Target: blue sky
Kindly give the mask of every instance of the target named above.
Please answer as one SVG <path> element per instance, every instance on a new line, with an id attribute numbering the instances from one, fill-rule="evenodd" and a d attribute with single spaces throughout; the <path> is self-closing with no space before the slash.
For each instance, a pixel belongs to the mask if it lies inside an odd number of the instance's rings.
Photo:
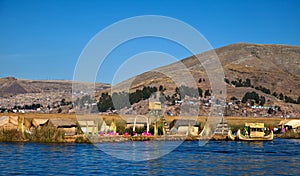
<path id="1" fill-rule="evenodd" d="M 228 0 L 194 1 L 169 1 L 165 0 L 159 1 L 148 1 L 138 0 L 128 1 L 124 0 L 108 1 L 95 1 L 66 0 L 54 1 L 22 0 L 18 1 L 14 0 L 0 1 L 0 58 L 1 64 L 0 77 L 12 76 L 22 79 L 55 79 L 72 80 L 77 60 L 85 46 L 93 36 L 106 27 L 120 20 L 134 16 L 147 15 L 160 15 L 172 17 L 183 21 L 197 29 L 209 42 L 215 48 L 239 42 L 243 42 L 267 44 L 284 44 L 300 46 L 300 1 L 282 0 L 263 1 L 259 0 L 241 0 L 232 1 Z M 110 83 L 117 69 L 127 59 L 137 53 L 151 50 L 169 53 L 176 58 L 182 59 L 190 54 L 174 45 L 168 45 L 164 48 L 164 41 L 157 41 L 153 39 L 145 39 L 147 41 L 133 42 L 125 46 L 121 46 L 120 53 L 114 53 L 106 60 L 98 74 L 97 81 Z M 159 64 L 167 64 L 168 60 Z M 129 48 L 136 50 L 128 52 Z"/>

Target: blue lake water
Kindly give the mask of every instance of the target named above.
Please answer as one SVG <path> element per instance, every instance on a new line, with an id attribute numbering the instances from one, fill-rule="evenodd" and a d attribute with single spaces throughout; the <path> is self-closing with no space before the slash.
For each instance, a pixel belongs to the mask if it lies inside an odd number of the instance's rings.
<path id="1" fill-rule="evenodd" d="M 178 147 L 171 152 L 157 159 L 141 161 L 134 161 L 118 159 L 108 154 L 91 144 L 52 144 L 30 143 L 0 143 L 0 175 L 83 175 L 106 175 L 110 174 L 117 175 L 123 174 L 146 175 L 176 175 L 187 174 L 202 175 L 206 174 L 233 175 L 276 175 L 280 174 L 287 175 L 300 175 L 300 139 L 275 139 L 271 142 L 252 142 L 220 141 L 210 141 L 203 146 L 198 146 L 198 141 L 184 142 Z M 116 147 L 125 148 L 132 145 L 132 143 L 119 143 L 121 144 L 107 143 L 106 147 L 118 148 Z M 134 146 L 147 146 L 150 142 L 135 142 Z"/>

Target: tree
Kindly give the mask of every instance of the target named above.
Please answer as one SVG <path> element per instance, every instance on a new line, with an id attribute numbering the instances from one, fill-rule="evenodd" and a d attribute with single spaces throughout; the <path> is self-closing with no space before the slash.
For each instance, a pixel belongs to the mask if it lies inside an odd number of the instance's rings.
<path id="1" fill-rule="evenodd" d="M 175 89 L 175 93 L 178 94 L 180 94 L 179 88 L 177 86 Z"/>
<path id="2" fill-rule="evenodd" d="M 102 93 L 99 101 L 97 104 L 97 105 L 99 112 L 105 112 L 109 110 L 113 110 L 115 109 L 113 105 L 112 99 L 110 95 L 107 94 L 109 93 Z"/>
<path id="3" fill-rule="evenodd" d="M 288 103 L 292 103 L 296 104 L 298 102 L 292 98 L 288 96 L 283 97 L 285 98 L 285 102 Z"/>
<path id="4" fill-rule="evenodd" d="M 275 92 L 273 92 L 272 95 L 277 98 L 278 94 Z"/>
<path id="5" fill-rule="evenodd" d="M 65 99 L 63 98 L 60 103 L 62 107 L 63 106 L 66 105 Z"/>
<path id="6" fill-rule="evenodd" d="M 234 96 L 229 99 L 233 101 L 239 100 Z"/>
<path id="7" fill-rule="evenodd" d="M 224 81 L 228 84 L 230 84 L 230 83 L 229 79 L 225 78 L 224 77 Z"/>
<path id="8" fill-rule="evenodd" d="M 260 98 L 260 103 L 259 104 L 260 106 L 264 106 L 265 102 L 265 98 L 266 97 L 262 96 Z"/>
<path id="9" fill-rule="evenodd" d="M 255 100 L 255 104 L 256 102 L 258 105 L 260 98 L 259 100 L 259 96 L 256 92 L 252 91 L 254 92 L 247 92 L 242 99 L 242 103 L 246 103 L 248 99 L 249 100 L 250 99 L 251 100 Z"/>
<path id="10" fill-rule="evenodd" d="M 251 85 L 251 80 L 247 78 L 245 82 L 244 83 L 245 88 L 246 87 L 250 87 Z"/>
<path id="11" fill-rule="evenodd" d="M 163 86 L 161 85 L 160 84 L 159 89 L 160 92 L 164 90 Z"/>
<path id="12" fill-rule="evenodd" d="M 284 100 L 284 96 L 281 92 L 279 95 L 279 99 L 282 100 Z"/>
<path id="13" fill-rule="evenodd" d="M 203 90 L 200 88 L 198 88 L 198 93 L 201 98 L 203 95 Z"/>
<path id="14" fill-rule="evenodd" d="M 207 90 L 209 89 L 205 90 L 204 96 L 206 99 L 207 96 L 211 96 L 211 94 L 209 90 Z"/>
<path id="15" fill-rule="evenodd" d="M 275 111 L 271 108 L 269 108 L 267 113 L 270 114 L 271 114 Z"/>

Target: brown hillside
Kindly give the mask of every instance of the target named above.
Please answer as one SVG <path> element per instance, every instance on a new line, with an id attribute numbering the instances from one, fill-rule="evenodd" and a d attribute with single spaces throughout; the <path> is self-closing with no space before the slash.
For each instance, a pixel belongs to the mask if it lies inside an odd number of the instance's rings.
<path id="1" fill-rule="evenodd" d="M 271 90 L 271 93 L 276 92 L 296 98 L 300 95 L 300 47 L 281 45 L 264 45 L 240 43 L 219 48 L 215 50 L 219 58 L 224 70 L 225 76 L 227 78 L 231 81 L 239 79 L 245 80 L 246 78 L 250 79 L 253 86 L 262 86 Z M 206 82 L 203 82 L 197 85 L 205 89 L 209 87 L 209 79 L 207 78 L 205 70 L 199 61 L 194 57 L 189 57 L 179 62 L 150 71 L 142 74 L 116 85 L 116 90 L 122 90 L 123 87 L 131 83 L 131 88 L 136 89 L 141 88 L 145 85 L 157 86 L 162 85 L 168 89 L 174 90 L 176 86 L 171 79 L 167 76 L 158 72 L 167 72 L 174 77 L 185 80 L 185 75 L 181 74 L 180 65 L 183 63 L 191 72 L 196 82 L 198 82 L 199 78 L 205 78 Z M 209 58 L 210 52 L 199 54 L 199 57 Z"/>
<path id="2" fill-rule="evenodd" d="M 33 93 L 52 92 L 72 92 L 72 81 L 54 80 L 21 80 L 11 77 L 7 77 L 5 78 L 0 78 L 0 97 L 8 97 L 14 95 L 28 93 Z M 100 90 L 104 87 L 110 87 L 108 86 L 110 85 L 97 83 L 96 86 L 96 90 Z"/>

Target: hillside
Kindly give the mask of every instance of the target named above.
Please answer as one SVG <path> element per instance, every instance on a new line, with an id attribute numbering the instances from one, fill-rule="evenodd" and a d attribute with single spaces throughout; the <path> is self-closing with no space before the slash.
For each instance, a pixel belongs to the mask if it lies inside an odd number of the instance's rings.
<path id="1" fill-rule="evenodd" d="M 255 91 L 261 96 L 266 97 L 266 105 L 279 106 L 286 110 L 288 109 L 292 109 L 298 112 L 300 111 L 299 105 L 295 104 L 286 103 L 281 100 L 278 95 L 281 93 L 285 96 L 290 97 L 295 100 L 300 96 L 300 47 L 283 45 L 268 45 L 258 44 L 238 43 L 215 49 L 215 51 L 219 58 L 224 70 L 225 78 L 229 81 L 226 85 L 227 89 L 227 96 L 228 100 L 232 97 L 236 97 L 240 99 L 246 94 L 244 93 Z M 130 87 L 132 92 L 137 89 L 141 89 L 145 86 L 153 86 L 157 87 L 161 85 L 166 89 L 165 94 L 173 94 L 176 86 L 171 78 L 161 73 L 166 73 L 174 79 L 185 80 L 185 76 L 181 70 L 183 64 L 188 68 L 198 86 L 203 90 L 210 89 L 210 84 L 204 68 L 197 58 L 192 56 L 175 63 L 146 72 L 114 86 L 114 91 L 124 91 L 124 87 Z M 239 87 L 231 83 L 234 81 L 239 82 L 239 80 L 244 81 L 247 79 L 251 80 L 251 86 L 245 87 Z M 198 57 L 203 58 L 206 62 L 211 55 L 212 57 L 213 51 L 209 51 L 204 53 L 199 54 Z M 269 93 L 263 92 L 260 88 L 267 89 L 271 92 Z M 275 92 L 277 97 L 271 95 Z M 260 87 L 258 91 L 256 87 Z"/>
<path id="2" fill-rule="evenodd" d="M 13 77 L 7 77 L 5 78 L 0 78 L 0 97 L 7 97 L 20 94 L 29 93 L 34 93 L 53 92 L 66 92 L 71 93 L 72 91 L 72 81 L 56 80 L 20 80 Z M 96 86 L 96 90 L 100 90 L 104 88 L 109 87 L 109 86 L 110 85 L 97 83 L 95 86 Z"/>
<path id="3" fill-rule="evenodd" d="M 231 81 L 237 80 L 239 79 L 246 80 L 247 78 L 251 80 L 252 85 L 265 87 L 271 90 L 271 92 L 281 92 L 285 95 L 295 98 L 300 95 L 300 47 L 281 45 L 264 45 L 240 43 L 238 44 L 229 45 L 215 50 L 224 69 L 225 77 Z M 131 89 L 137 89 L 141 88 L 145 85 L 157 86 L 162 85 L 168 89 L 174 89 L 175 84 L 166 76 L 158 72 L 167 72 L 174 77 L 184 80 L 184 75 L 180 74 L 180 64 L 183 63 L 190 71 L 197 82 L 200 78 L 204 78 L 207 81 L 199 83 L 199 87 L 209 87 L 209 79 L 208 79 L 204 69 L 199 61 L 194 57 L 189 57 L 179 62 L 150 71 L 142 74 L 116 85 L 116 89 L 121 90 L 126 85 L 131 84 Z M 210 52 L 199 54 L 199 57 L 205 57 L 209 58 Z"/>

